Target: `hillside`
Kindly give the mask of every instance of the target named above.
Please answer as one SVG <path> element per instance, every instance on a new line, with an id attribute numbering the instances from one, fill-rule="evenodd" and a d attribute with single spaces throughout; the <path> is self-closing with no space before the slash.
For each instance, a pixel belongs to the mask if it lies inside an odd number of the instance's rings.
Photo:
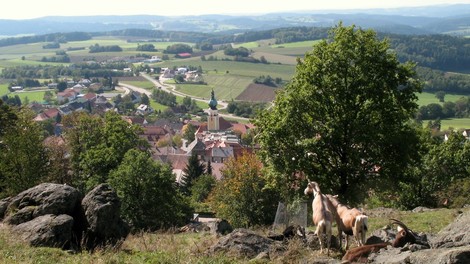
<path id="1" fill-rule="evenodd" d="M 131 28 L 173 31 L 178 31 L 239 33 L 254 30 L 264 30 L 276 28 L 298 26 L 306 26 L 329 27 L 343 21 L 345 25 L 354 24 L 358 26 L 391 33 L 412 34 L 446 33 L 451 34 L 467 34 L 470 27 L 470 19 L 461 19 L 469 16 L 470 10 L 470 4 L 459 4 L 457 5 L 447 5 L 390 9 L 350 10 L 303 11 L 284 13 L 273 13 L 261 15 L 243 15 L 238 16 L 220 15 L 182 16 L 177 17 L 145 15 L 113 16 L 96 16 L 46 17 L 24 20 L 0 20 L 0 36 L 8 36 L 80 31 L 87 32 L 107 31 Z M 459 19 L 459 23 L 454 23 Z"/>

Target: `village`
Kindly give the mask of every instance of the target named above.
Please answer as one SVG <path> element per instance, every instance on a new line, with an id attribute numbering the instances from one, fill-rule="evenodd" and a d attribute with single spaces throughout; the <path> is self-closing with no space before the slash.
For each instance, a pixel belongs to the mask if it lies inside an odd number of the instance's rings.
<path id="1" fill-rule="evenodd" d="M 142 103 L 142 93 L 133 90 L 124 85 L 117 86 L 115 90 L 125 90 L 131 99 L 132 104 L 137 105 L 135 112 L 131 115 L 122 115 L 122 118 L 130 124 L 142 127 L 143 132 L 140 136 L 150 144 L 153 160 L 171 164 L 177 182 L 181 183 L 184 168 L 188 165 L 188 158 L 195 153 L 200 161 L 212 167 L 212 175 L 217 179 L 221 179 L 221 169 L 229 158 L 240 156 L 244 150 L 251 152 L 255 147 L 247 144 L 242 144 L 241 137 L 249 133 L 255 126 L 250 123 L 241 123 L 227 120 L 220 116 L 217 109 L 218 103 L 214 93 L 208 96 L 211 99 L 207 101 L 208 108 L 203 110 L 207 115 L 207 121 L 193 120 L 170 120 L 163 118 L 150 123 L 145 118 L 154 111 L 149 105 Z M 102 114 L 108 111 L 119 112 L 112 100 L 120 94 L 108 89 L 105 93 L 94 93 L 103 86 L 99 83 L 94 83 L 88 79 L 82 79 L 77 82 L 67 80 L 67 88 L 62 92 L 57 92 L 57 100 L 58 106 L 45 105 L 37 103 L 32 103 L 28 106 L 37 114 L 34 120 L 38 122 L 50 121 L 54 128 L 54 135 L 50 136 L 63 140 L 63 126 L 60 121 L 62 117 L 77 111 L 84 111 L 95 114 Z M 173 70 L 166 68 L 162 70 L 162 78 L 173 78 L 176 73 L 184 74 L 188 80 L 202 78 L 193 71 L 189 71 L 185 68 L 180 68 Z M 181 147 L 170 143 L 175 135 L 181 136 L 190 125 L 194 131 L 194 141 L 183 139 Z M 47 88 L 55 89 L 57 84 L 53 83 Z M 49 137 L 46 141 L 53 140 Z"/>

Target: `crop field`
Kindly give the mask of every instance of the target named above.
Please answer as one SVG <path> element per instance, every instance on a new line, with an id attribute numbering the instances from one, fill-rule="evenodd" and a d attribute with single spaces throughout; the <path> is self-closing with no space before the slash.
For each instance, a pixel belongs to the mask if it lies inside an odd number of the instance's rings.
<path id="1" fill-rule="evenodd" d="M 243 92 L 248 85 L 252 82 L 252 78 L 242 76 L 209 74 L 204 76 L 204 79 L 207 85 L 190 84 L 176 84 L 176 90 L 190 95 L 199 97 L 204 98 L 210 98 L 211 90 L 215 90 L 214 91 L 218 100 L 231 100 L 232 98 L 236 98 L 239 94 Z"/>
<path id="2" fill-rule="evenodd" d="M 119 77 L 117 78 L 119 82 L 119 83 L 123 83 L 138 87 L 146 89 L 151 89 L 155 88 L 155 85 L 151 82 L 145 78 L 141 76 L 136 76 L 138 77 Z"/>
<path id="3" fill-rule="evenodd" d="M 276 88 L 264 85 L 251 83 L 237 98 L 236 96 L 236 100 L 246 101 L 257 102 L 270 102 L 274 100 L 275 98 L 275 91 L 279 88 Z"/>
<path id="4" fill-rule="evenodd" d="M 294 72 L 295 66 L 291 65 L 268 64 L 254 63 L 241 62 L 233 61 L 190 61 L 185 64 L 181 61 L 174 61 L 164 62 L 158 65 L 160 67 L 187 66 L 191 65 L 196 67 L 200 65 L 204 72 L 214 73 L 225 74 L 228 70 L 229 74 L 226 76 L 232 75 L 250 77 L 254 78 L 263 75 L 269 75 L 274 78 L 279 77 L 285 80 L 290 80 L 292 77 Z"/>
<path id="5" fill-rule="evenodd" d="M 308 41 L 303 41 L 288 43 L 278 44 L 270 46 L 272 48 L 304 48 L 306 47 L 312 49 L 313 46 L 321 41 L 322 40 L 312 40 Z"/>

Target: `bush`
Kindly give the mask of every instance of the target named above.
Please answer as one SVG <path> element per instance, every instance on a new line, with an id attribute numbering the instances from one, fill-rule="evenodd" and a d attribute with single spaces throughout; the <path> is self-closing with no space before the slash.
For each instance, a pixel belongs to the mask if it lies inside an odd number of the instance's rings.
<path id="1" fill-rule="evenodd" d="M 459 179 L 450 184 L 450 185 L 441 192 L 439 192 L 438 197 L 439 202 L 441 206 L 447 206 L 451 208 L 461 208 L 465 206 L 470 204 L 470 178 L 466 178 L 464 179 Z"/>
<path id="2" fill-rule="evenodd" d="M 214 190 L 211 194 L 209 200 L 212 208 L 215 212 L 217 217 L 228 220 L 233 227 L 247 227 L 251 226 L 272 224 L 277 208 L 278 202 L 280 199 L 279 192 L 266 188 L 266 182 L 261 169 L 261 164 L 258 158 L 252 153 L 245 152 L 241 157 L 229 159 L 225 165 L 225 169 L 222 171 L 223 179 L 218 182 Z"/>

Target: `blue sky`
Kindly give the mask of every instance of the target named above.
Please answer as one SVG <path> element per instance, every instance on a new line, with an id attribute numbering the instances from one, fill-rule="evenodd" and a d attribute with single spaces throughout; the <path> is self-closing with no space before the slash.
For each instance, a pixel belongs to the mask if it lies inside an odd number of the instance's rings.
<path id="1" fill-rule="evenodd" d="M 470 0 L 396 0 L 392 1 L 364 0 L 329 0 L 325 1 L 305 0 L 237 0 L 233 1 L 215 0 L 178 0 L 174 1 L 150 0 L 66 0 L 59 1 L 55 0 L 13 0 L 3 4 L 0 14 L 0 19 L 23 19 L 47 16 L 78 16 L 101 15 L 162 15 L 167 16 L 190 15 L 213 14 L 261 14 L 273 12 L 312 10 L 388 8 L 431 5 L 440 4 L 465 3 L 470 4 Z"/>

